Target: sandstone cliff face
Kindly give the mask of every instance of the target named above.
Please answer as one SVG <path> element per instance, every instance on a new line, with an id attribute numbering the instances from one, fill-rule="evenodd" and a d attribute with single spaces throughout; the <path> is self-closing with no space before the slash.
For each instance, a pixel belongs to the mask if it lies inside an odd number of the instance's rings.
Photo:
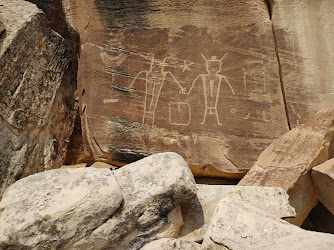
<path id="1" fill-rule="evenodd" d="M 332 20 L 329 16 L 334 5 L 330 0 L 300 2 L 280 0 L 274 1 L 202 1 L 190 2 L 150 0 L 129 2 L 101 0 L 64 0 L 64 6 L 68 23 L 80 34 L 81 48 L 78 77 L 80 110 L 83 133 L 83 144 L 87 155 L 112 163 L 130 162 L 156 152 L 173 151 L 180 153 L 190 165 L 194 174 L 200 176 L 240 177 L 250 169 L 258 156 L 274 139 L 307 120 L 318 111 L 334 104 L 333 84 L 334 78 L 331 39 L 334 34 L 330 29 Z"/>
<path id="2" fill-rule="evenodd" d="M 333 45 L 334 35 L 333 27 L 334 21 L 332 14 L 334 10 L 334 2 L 330 0 L 321 0 L 317 1 L 307 0 L 303 1 L 295 0 L 275 0 L 272 6 L 272 18 L 273 28 L 277 45 L 278 56 L 281 72 L 281 80 L 284 85 L 289 119 L 292 128 L 305 122 L 319 110 L 333 106 L 334 102 L 334 49 Z"/>
<path id="3" fill-rule="evenodd" d="M 43 13 L 34 5 L 25 1 L 11 1 L 7 0 L 1 2 L 0 11 L 0 18 L 5 29 L 0 38 L 0 127 L 0 197 L 5 188 L 21 177 L 47 169 L 58 167 L 62 165 L 68 140 L 72 131 L 74 112 L 74 88 L 71 88 L 71 80 L 66 71 L 71 60 L 71 52 L 65 40 L 51 29 Z"/>
<path id="4" fill-rule="evenodd" d="M 38 162 L 47 162 L 46 169 L 60 166 L 68 139 L 68 133 L 72 130 L 75 101 L 74 96 L 76 76 L 76 42 L 81 43 L 78 75 L 80 110 L 83 137 L 81 138 L 80 122 L 77 122 L 77 129 L 67 158 L 69 163 L 76 163 L 79 158 L 84 161 L 93 158 L 119 165 L 130 162 L 156 152 L 171 151 L 180 153 L 190 165 L 194 174 L 198 176 L 241 178 L 255 162 L 258 156 L 273 140 L 306 120 L 317 111 L 333 104 L 332 39 L 330 12 L 334 9 L 334 4 L 328 0 L 299 2 L 282 0 L 270 1 L 205 1 L 187 2 L 171 1 L 167 4 L 161 0 L 131 1 L 125 5 L 122 1 L 94 0 L 63 0 L 48 1 L 30 0 L 43 10 L 52 28 L 62 35 L 71 49 L 62 59 L 71 58 L 72 64 L 64 66 L 57 74 L 49 74 L 57 84 L 52 85 L 40 101 L 35 95 L 25 103 L 12 100 L 4 93 L 2 110 L 4 122 L 16 123 L 15 128 L 23 130 L 31 125 L 40 128 L 50 127 L 48 136 L 38 131 L 33 132 L 34 136 L 39 133 L 42 141 L 34 148 L 42 148 L 46 137 L 50 148 Z M 0 23 L 1 45 L 9 42 L 10 29 L 6 32 L 6 22 Z M 12 150 L 22 149 L 24 135 Z M 26 108 L 30 110 L 28 115 L 19 113 Z M 20 71 L 22 67 L 17 64 L 14 71 Z M 44 74 L 38 70 L 39 76 L 33 75 L 36 79 Z M 45 110 L 34 106 L 47 106 Z M 4 153 L 9 160 L 11 153 Z M 23 57 L 29 58 L 29 50 Z M 10 165 L 8 161 L 3 165 Z"/>
<path id="5" fill-rule="evenodd" d="M 69 24 L 80 34 L 81 44 L 78 78 L 78 89 L 83 128 L 86 145 L 95 158 L 106 158 L 112 163 L 131 161 L 156 152 L 165 151 L 172 151 L 180 153 L 190 165 L 195 175 L 240 177 L 249 169 L 261 151 L 275 138 L 288 130 L 272 28 L 266 4 L 262 1 L 198 1 L 194 3 L 181 3 L 175 0 L 168 4 L 163 1 L 129 1 L 126 6 L 117 1 L 69 0 L 64 3 Z"/>

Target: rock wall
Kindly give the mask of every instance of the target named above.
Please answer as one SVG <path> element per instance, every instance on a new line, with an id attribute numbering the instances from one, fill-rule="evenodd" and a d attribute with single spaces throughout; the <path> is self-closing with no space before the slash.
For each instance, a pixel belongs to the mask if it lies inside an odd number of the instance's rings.
<path id="1" fill-rule="evenodd" d="M 80 111 L 83 135 L 83 144 L 85 155 L 118 165 L 136 160 L 156 152 L 171 151 L 177 152 L 185 158 L 196 176 L 240 178 L 252 167 L 260 153 L 275 139 L 297 125 L 305 121 L 319 110 L 330 106 L 334 102 L 331 45 L 330 14 L 334 4 L 327 0 L 318 2 L 245 0 L 239 1 L 203 1 L 189 2 L 152 0 L 146 1 L 131 1 L 125 4 L 121 1 L 95 0 L 65 0 L 63 3 L 68 23 L 80 34 L 81 46 L 78 73 L 78 87 Z M 313 13 L 318 17 L 314 22 Z"/>
<path id="2" fill-rule="evenodd" d="M 1 80 L 1 133 L 6 136 L 2 143 L 1 183 L 9 176 L 13 180 L 30 173 L 60 166 L 64 162 L 65 152 L 74 123 L 76 100 L 79 99 L 79 114 L 66 159 L 71 164 L 95 159 L 120 166 L 157 152 L 172 151 L 177 152 L 185 158 L 196 176 L 240 178 L 252 167 L 260 153 L 276 138 L 305 121 L 317 111 L 332 105 L 334 100 L 331 39 L 334 35 L 330 28 L 333 21 L 330 15 L 334 5 L 330 0 L 300 2 L 280 0 L 205 1 L 187 2 L 171 1 L 167 4 L 161 0 L 131 1 L 126 5 L 121 1 L 95 0 L 59 0 L 49 1 L 30 0 L 46 13 L 41 13 L 27 2 L 15 2 L 7 0 L 1 8 L 0 25 L 0 40 L 3 76 Z M 52 66 L 46 62 L 53 54 L 59 57 L 59 65 Z M 78 72 L 78 97 L 75 96 L 77 71 L 77 53 L 80 57 Z M 6 9 L 17 9 L 19 13 L 30 12 L 30 19 Z M 26 88 L 27 84 L 35 81 L 37 86 Z M 53 33 L 50 27 L 59 33 L 65 41 Z M 43 40 L 48 49 L 42 47 Z M 36 34 L 35 39 L 29 34 Z"/>
<path id="3" fill-rule="evenodd" d="M 250 163 L 255 161 L 258 154 L 270 141 L 288 130 L 276 56 L 275 45 L 267 7 L 263 1 L 200 1 L 194 4 L 173 1 L 168 5 L 162 1 L 149 1 L 144 4 L 139 1 L 131 1 L 126 8 L 119 2 L 85 0 L 86 2 L 72 0 L 64 2 L 69 24 L 79 32 L 81 41 L 81 53 L 79 62 L 78 87 L 83 129 L 87 144 L 95 158 L 107 158 L 111 163 L 132 161 L 155 152 L 172 151 L 180 153 L 187 161 L 196 175 L 240 177 L 250 168 Z"/>
<path id="4" fill-rule="evenodd" d="M 5 30 L 0 36 L 0 84 L 1 88 L 0 97 L 0 156 L 0 197 L 5 188 L 20 178 L 47 169 L 60 167 L 63 163 L 67 144 L 72 130 L 75 113 L 75 99 L 74 94 L 75 88 L 68 70 L 72 53 L 66 41 L 58 34 L 52 30 L 42 11 L 38 9 L 35 5 L 25 1 L 13 1 L 7 0 L 0 3 L 0 19 Z"/>
<path id="5" fill-rule="evenodd" d="M 334 24 L 334 20 L 332 16 L 334 9 L 334 2 L 330 0 L 321 0 L 317 1 L 309 0 L 304 1 L 294 0 L 274 0 L 272 6 L 272 22 L 274 31 L 281 74 L 281 80 L 285 90 L 287 108 L 290 123 L 292 128 L 305 122 L 320 110 L 333 106 L 334 102 L 334 74 L 333 70 L 334 64 L 334 50 L 333 45 L 334 33 L 332 28 Z"/>

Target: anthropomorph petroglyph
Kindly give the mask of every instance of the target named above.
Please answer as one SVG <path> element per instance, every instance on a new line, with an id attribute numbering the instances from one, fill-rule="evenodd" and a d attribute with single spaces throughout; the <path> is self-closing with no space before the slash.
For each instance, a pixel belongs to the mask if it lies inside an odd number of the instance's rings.
<path id="1" fill-rule="evenodd" d="M 188 97 L 189 96 L 194 86 L 199 79 L 201 79 L 203 84 L 205 103 L 205 109 L 204 116 L 203 120 L 201 124 L 204 124 L 206 119 L 207 115 L 215 115 L 217 120 L 217 125 L 222 125 L 219 119 L 218 114 L 217 108 L 220 91 L 222 79 L 227 83 L 233 94 L 235 94 L 234 90 L 225 76 L 219 73 L 221 69 L 222 64 L 222 60 L 226 57 L 226 53 L 223 58 L 219 59 L 214 55 L 210 60 L 207 60 L 203 54 L 201 54 L 205 61 L 206 65 L 207 74 L 201 74 L 197 76 L 193 82 L 191 87 L 188 93 Z"/>
<path id="2" fill-rule="evenodd" d="M 167 66 L 166 61 L 167 59 L 171 58 L 171 56 L 164 58 L 163 62 L 160 62 L 154 58 L 154 53 L 148 55 L 151 61 L 150 68 L 149 70 L 139 72 L 132 82 L 130 88 L 132 87 L 136 80 L 141 79 L 145 81 L 145 87 L 146 85 L 145 93 L 144 112 L 142 122 L 144 123 L 148 123 L 152 125 L 154 124 L 156 107 L 160 96 L 161 91 L 166 79 L 167 75 L 169 74 L 173 80 L 177 85 L 180 89 L 180 94 L 186 94 L 186 89 L 181 86 L 172 73 L 164 70 L 165 66 Z M 143 78 L 139 77 L 143 76 Z"/>

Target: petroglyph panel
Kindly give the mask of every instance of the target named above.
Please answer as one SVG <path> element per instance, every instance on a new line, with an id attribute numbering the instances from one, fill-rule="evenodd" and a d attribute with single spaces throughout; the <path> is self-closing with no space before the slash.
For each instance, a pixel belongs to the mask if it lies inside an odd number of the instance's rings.
<path id="1" fill-rule="evenodd" d="M 265 1 L 230 0 L 170 1 L 155 0 L 141 1 L 127 1 L 126 7 L 122 1 L 92 0 L 66 0 L 65 4 L 69 17 L 69 21 L 81 36 L 81 51 L 78 78 L 81 110 L 85 135 L 95 157 L 108 157 L 114 162 L 134 160 L 155 152 L 174 151 L 182 155 L 191 166 L 200 166 L 196 171 L 196 175 L 219 176 L 240 176 L 252 166 L 260 152 L 278 135 L 288 130 L 282 94 L 272 29 Z M 87 16 L 79 16 L 74 13 L 88 13 Z"/>

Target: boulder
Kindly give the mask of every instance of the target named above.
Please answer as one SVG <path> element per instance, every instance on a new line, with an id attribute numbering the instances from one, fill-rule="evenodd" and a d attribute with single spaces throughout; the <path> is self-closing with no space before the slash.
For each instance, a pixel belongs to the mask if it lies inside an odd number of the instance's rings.
<path id="1" fill-rule="evenodd" d="M 64 12 L 62 4 L 62 0 L 27 0 L 30 2 L 34 4 L 45 13 L 45 16 L 47 20 L 48 20 L 50 24 L 52 29 L 61 35 L 65 40 L 69 42 L 69 43 L 74 42 L 75 36 L 74 31 L 70 29 L 70 28 L 66 22 L 65 12 Z M 76 62 L 73 63 L 77 66 Z"/>
<path id="2" fill-rule="evenodd" d="M 153 0 L 145 1 L 129 1 L 126 6 L 119 2 L 108 0 L 64 0 L 67 22 L 80 34 L 81 46 L 78 73 L 78 88 L 83 140 L 87 152 L 96 159 L 101 158 L 112 164 L 128 163 L 157 152 L 173 151 L 182 155 L 196 176 L 240 178 L 251 168 L 260 153 L 275 139 L 289 130 L 286 114 L 271 22 L 265 1 L 233 0 L 204 0 L 193 2 Z"/>
<path id="3" fill-rule="evenodd" d="M 113 172 L 121 190 L 124 200 L 121 208 L 108 220 L 102 225 L 97 228 L 88 236 L 77 242 L 72 249 L 129 249 L 129 248 L 138 249 L 148 242 L 159 238 L 166 237 L 176 236 L 179 228 L 182 224 L 180 216 L 180 211 L 175 211 L 175 207 L 183 202 L 194 198 L 196 194 L 196 185 L 192 174 L 188 166 L 181 156 L 174 153 L 163 153 L 153 155 L 118 169 Z"/>
<path id="4" fill-rule="evenodd" d="M 332 14 L 334 11 L 334 2 L 331 0 L 320 0 L 316 1 L 310 0 L 269 0 L 271 7 L 273 29 L 278 53 L 281 80 L 284 87 L 286 105 L 290 126 L 293 128 L 305 122 L 321 109 L 332 107 L 334 102 L 334 74 L 332 69 L 334 68 L 334 49 L 332 45 L 334 38 L 334 18 Z"/>
<path id="5" fill-rule="evenodd" d="M 48 171 L 29 176 L 18 181 L 9 187 L 6 191 L 0 203 L 0 249 L 71 249 L 71 245 L 91 232 L 94 228 L 98 227 L 106 221 L 115 211 L 120 206 L 123 199 L 121 191 L 113 174 L 109 169 L 82 168 L 80 169 L 60 169 Z"/>
<path id="6" fill-rule="evenodd" d="M 82 141 L 82 137 L 80 120 L 80 116 L 78 110 L 77 82 L 78 59 L 80 43 L 80 36 L 67 24 L 65 15 L 62 4 L 62 0 L 26 0 L 37 5 L 37 7 L 45 13 L 45 17 L 48 21 L 52 29 L 62 36 L 66 41 L 71 50 L 71 61 L 64 75 L 62 84 L 63 88 L 59 91 L 62 95 L 65 103 L 69 103 L 74 102 L 75 106 L 74 110 L 72 112 L 75 117 L 74 126 L 72 123 L 70 129 L 74 128 L 70 138 L 65 138 L 68 142 L 66 149 L 66 155 L 62 158 L 63 164 L 72 165 L 79 163 L 89 161 L 84 156 Z M 64 109 L 64 107 L 59 107 L 58 112 Z"/>
<path id="7" fill-rule="evenodd" d="M 184 225 L 184 221 L 182 215 L 181 207 L 182 206 L 178 205 L 170 212 L 169 213 L 167 217 L 167 223 L 156 233 L 155 234 L 155 238 L 176 238 L 178 235 L 181 227 Z"/>
<path id="8" fill-rule="evenodd" d="M 324 163 L 313 168 L 311 173 L 312 175 L 312 179 L 314 183 L 315 192 L 317 197 L 322 204 L 325 205 L 328 210 L 334 215 L 334 159 L 330 159 Z"/>
<path id="9" fill-rule="evenodd" d="M 156 240 L 149 243 L 142 248 L 140 249 L 143 250 L 150 250 L 154 249 L 165 250 L 200 250 L 201 248 L 199 244 L 189 241 L 176 239 L 170 238 L 164 238 L 162 239 Z"/>
<path id="10" fill-rule="evenodd" d="M 288 195 L 281 188 L 263 187 L 252 187 L 217 185 L 197 185 L 197 198 L 182 204 L 182 215 L 185 222 L 179 233 L 178 237 L 185 240 L 189 240 L 198 242 L 202 241 L 210 222 L 217 205 L 222 198 L 229 197 L 235 200 L 239 200 L 253 205 L 278 218 L 295 217 L 295 212 L 288 202 Z"/>
<path id="11" fill-rule="evenodd" d="M 74 123 L 75 113 L 75 100 L 74 95 L 75 87 L 70 87 L 67 70 L 71 60 L 71 52 L 65 40 L 52 30 L 42 11 L 38 9 L 35 5 L 23 0 L 2 0 L 0 7 L 0 18 L 6 30 L 0 37 L 0 127 L 0 167 L 0 198 L 6 188 L 17 180 L 28 175 L 45 170 L 62 166 L 67 146 Z"/>
<path id="12" fill-rule="evenodd" d="M 193 198 L 196 194 L 196 184 L 189 168 L 181 156 L 174 153 L 161 153 L 146 158 L 117 170 L 90 168 L 75 168 L 51 170 L 24 178 L 11 185 L 6 191 L 0 203 L 0 248 L 8 249 L 110 249 L 138 249 L 148 242 L 162 238 L 176 237 L 183 222 L 180 204 Z"/>
<path id="13" fill-rule="evenodd" d="M 328 160 L 329 156 L 328 152 L 334 133 L 334 108 L 330 108 L 318 112 L 314 117 L 304 124 L 290 131 L 276 140 L 267 148 L 262 152 L 253 168 L 248 172 L 238 185 L 249 186 L 267 186 L 280 187 L 288 193 L 290 204 L 295 208 L 297 215 L 295 219 L 287 219 L 292 223 L 299 226 L 302 224 L 311 210 L 317 203 L 317 199 L 314 190 L 310 171 L 314 167 Z"/>
<path id="14" fill-rule="evenodd" d="M 333 249 L 334 245 L 334 235 L 330 234 L 306 231 L 274 216 L 246 202 L 227 197 L 220 200 L 218 204 L 202 243 L 202 249 L 320 249 Z"/>

